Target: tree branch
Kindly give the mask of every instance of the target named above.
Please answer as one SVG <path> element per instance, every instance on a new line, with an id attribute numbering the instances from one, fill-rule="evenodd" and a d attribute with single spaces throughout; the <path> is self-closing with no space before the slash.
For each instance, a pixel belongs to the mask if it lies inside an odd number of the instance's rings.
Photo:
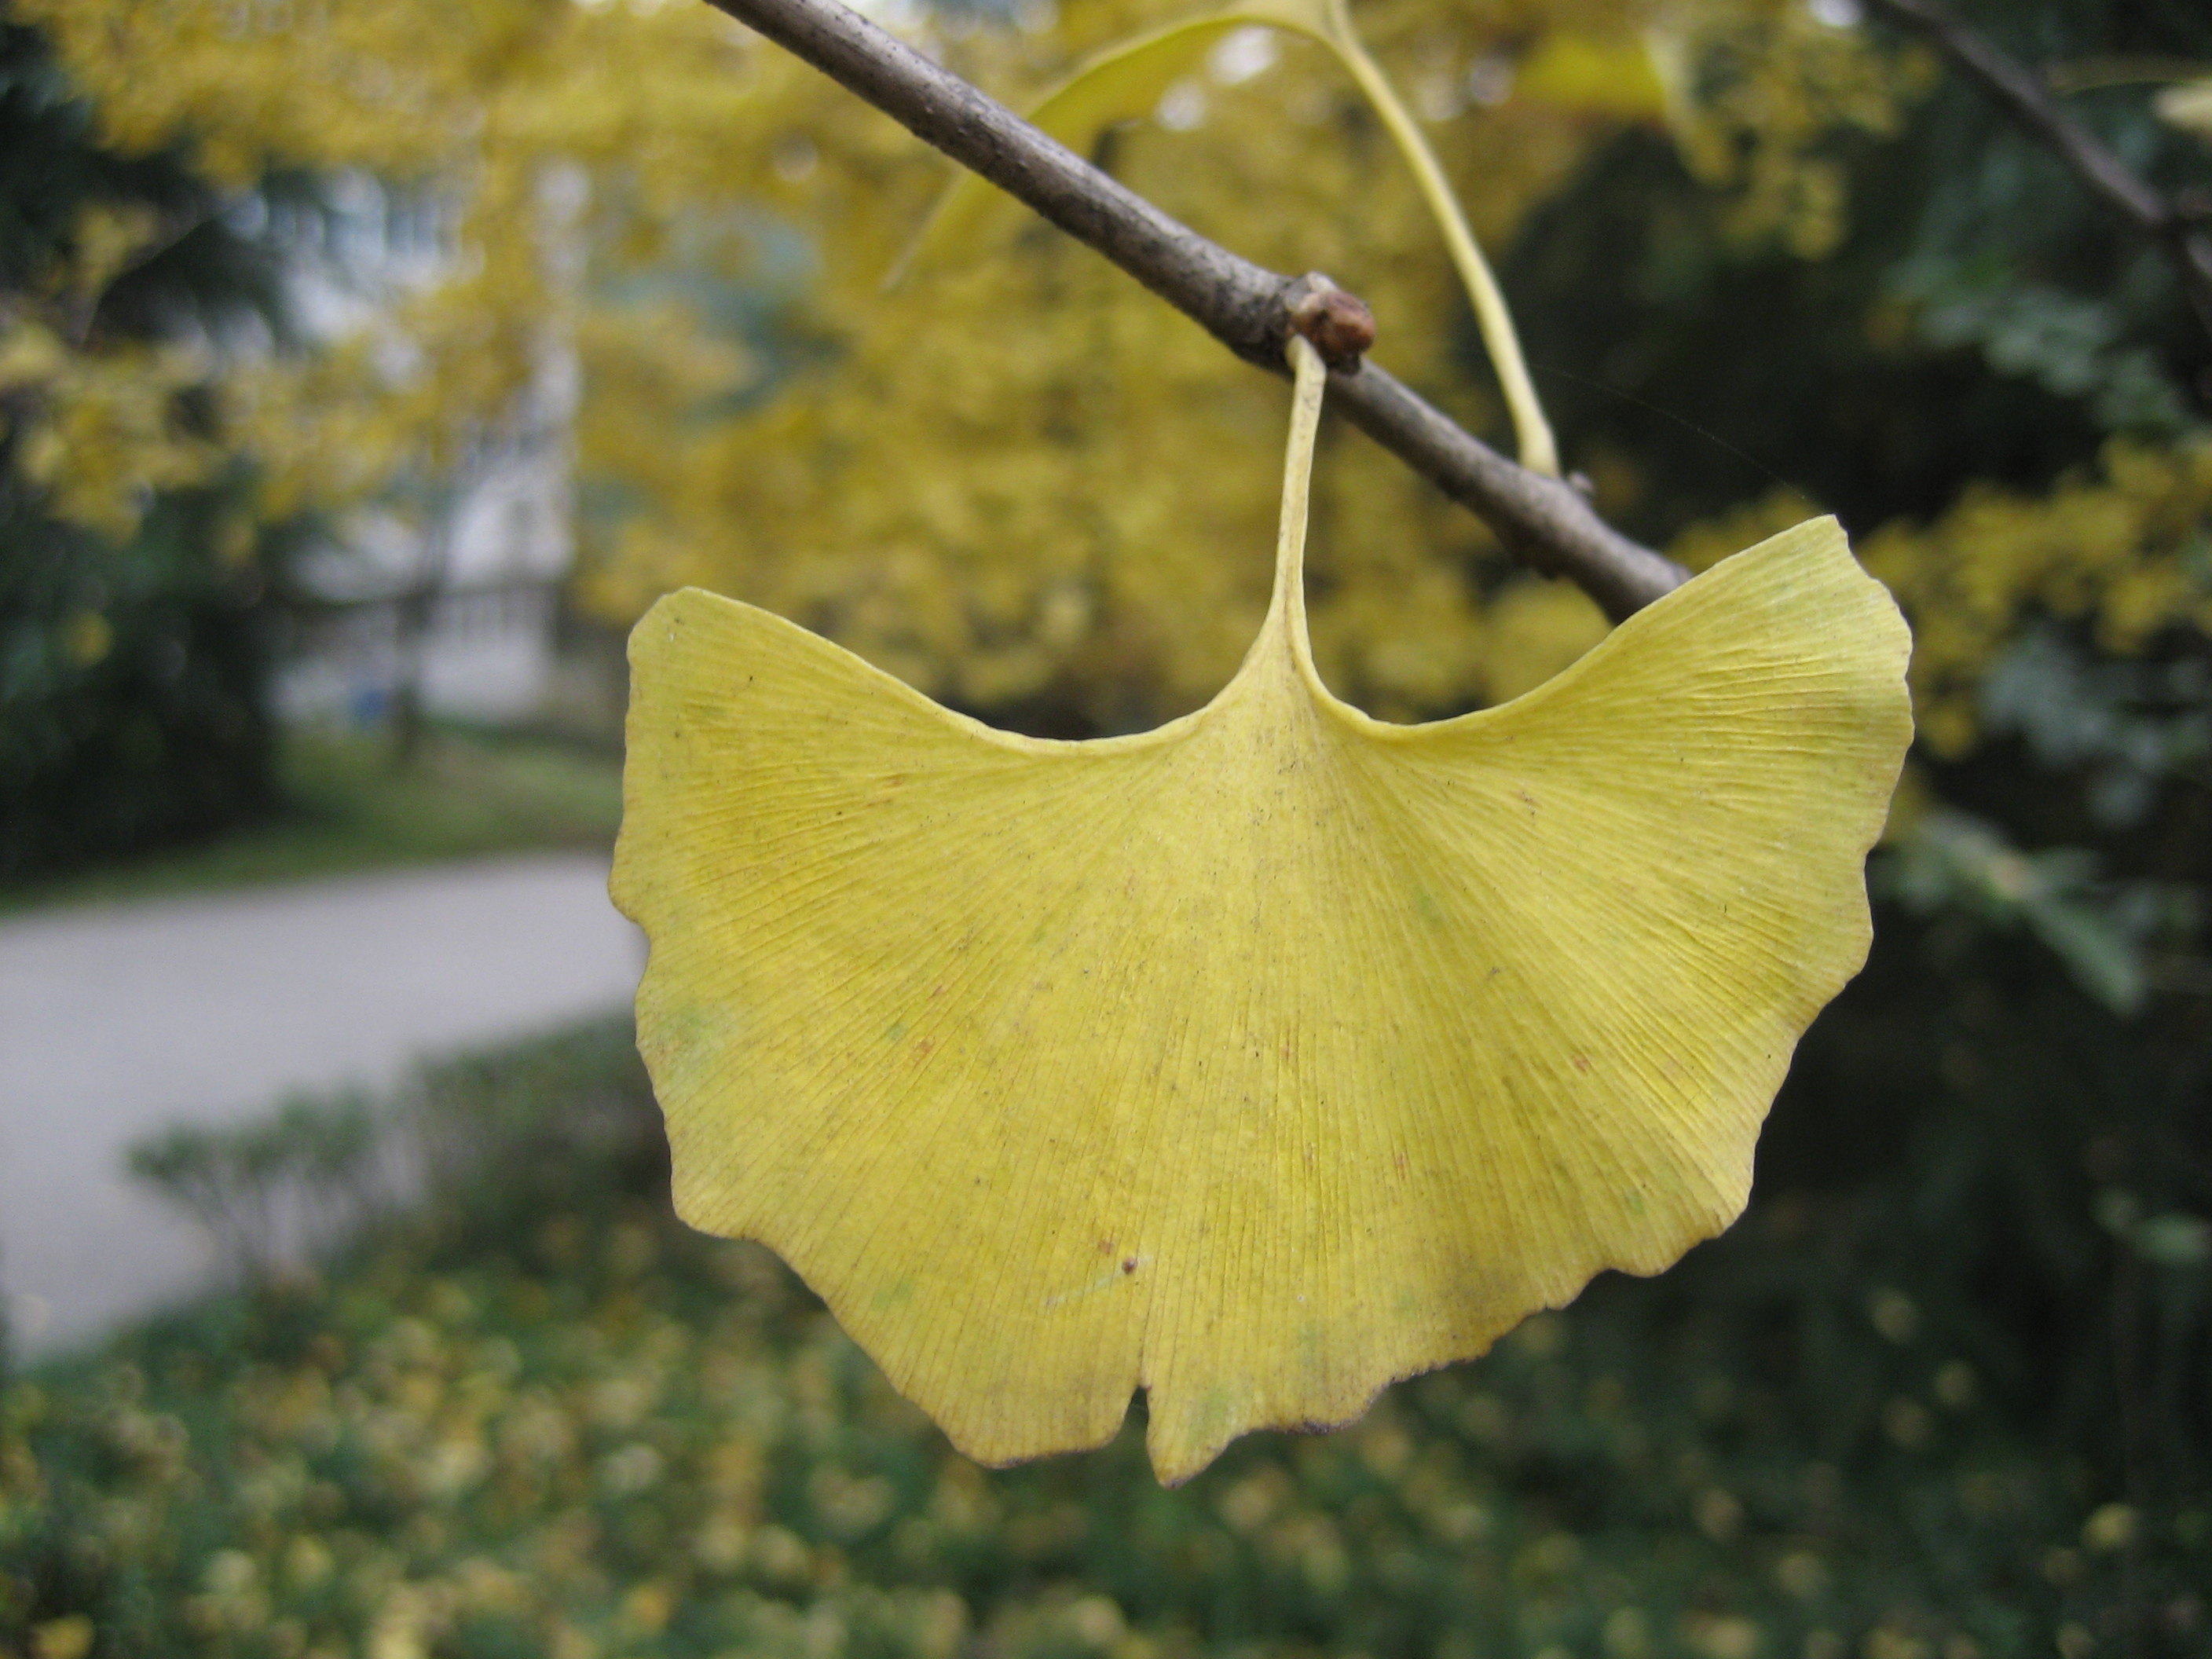
<path id="1" fill-rule="evenodd" d="M 2067 112 L 2038 76 L 1954 14 L 1942 0 L 1871 0 L 1876 12 L 1931 38 L 1960 69 L 1981 85 L 2019 126 L 2058 156 L 2088 191 L 2136 228 L 2160 241 L 2172 262 L 2191 306 L 2208 334 L 2212 336 L 2212 238 L 2169 198 L 2136 176 L 2122 159 Z"/>
<path id="2" fill-rule="evenodd" d="M 1283 374 L 1291 306 L 1307 291 L 1304 279 L 1286 278 L 1244 259 L 1197 234 L 974 88 L 834 0 L 710 0 L 711 4 L 774 40 L 1112 261 L 1251 362 Z M 1610 529 L 1570 485 L 1528 471 L 1473 437 L 1382 369 L 1356 362 L 1330 374 L 1329 398 L 1356 425 L 1480 517 L 1524 563 L 1575 581 L 1617 621 L 1664 594 L 1686 578 L 1680 567 Z"/>

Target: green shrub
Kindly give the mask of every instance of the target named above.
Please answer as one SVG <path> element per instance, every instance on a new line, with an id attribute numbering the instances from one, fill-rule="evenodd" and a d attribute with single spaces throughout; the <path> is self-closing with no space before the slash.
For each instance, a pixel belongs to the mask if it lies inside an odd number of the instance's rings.
<path id="1" fill-rule="evenodd" d="M 1184 1489 L 1158 1490 L 1141 1457 L 1142 1409 L 1109 1449 L 1006 1472 L 977 1470 L 895 1395 L 801 1285 L 762 1249 L 700 1237 L 672 1221 L 650 1095 L 618 1024 L 434 1071 L 408 1108 L 438 1126 L 433 1202 L 377 1225 L 325 1273 L 210 1301 L 0 1391 L 0 1650 L 250 1656 L 790 1655 L 792 1659 L 1173 1659 L 1198 1654 L 1615 1659 L 1934 1659 L 2203 1650 L 2212 1521 L 2201 1492 L 2145 1508 L 2124 1501 L 2094 1437 L 2069 1443 L 1990 1334 L 1994 1313 L 1959 1301 L 1952 1267 L 1900 1249 L 1880 1179 L 1768 1203 L 1660 1281 L 1604 1279 L 1569 1310 L 1534 1319 L 1486 1359 L 1392 1389 L 1359 1426 L 1333 1437 L 1255 1436 Z"/>

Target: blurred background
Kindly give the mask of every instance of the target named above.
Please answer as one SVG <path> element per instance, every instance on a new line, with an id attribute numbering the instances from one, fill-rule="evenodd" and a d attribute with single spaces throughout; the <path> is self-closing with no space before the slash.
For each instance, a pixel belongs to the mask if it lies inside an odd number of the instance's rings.
<path id="1" fill-rule="evenodd" d="M 618 810 L 623 630 L 663 590 L 693 582 L 777 610 L 986 720 L 1060 738 L 1135 731 L 1199 705 L 1233 670 L 1266 604 L 1285 394 L 1092 256 L 1011 211 L 905 258 L 948 168 L 884 118 L 692 0 L 14 0 L 0 15 L 0 1656 L 1048 1656 L 1054 1659 L 1962 1659 L 2212 1653 L 2212 319 L 2192 310 L 2176 252 L 2212 223 L 2212 16 L 2195 0 L 2014 0 L 1965 14 L 2172 210 L 2162 234 L 2130 227 L 1932 46 L 1865 0 L 1358 0 L 1356 22 L 1415 111 L 1498 266 L 1565 455 L 1612 521 L 1698 568 L 1816 511 L 1835 512 L 1913 621 L 1918 740 L 1870 877 L 1878 926 L 1870 963 L 1806 1037 L 1764 1139 L 1750 1213 L 1658 1280 L 1607 1278 L 1478 1361 L 1395 1388 L 1342 1434 L 1252 1437 L 1182 1490 L 1152 1485 L 1136 1421 L 1108 1451 L 992 1474 L 952 1455 L 770 1256 L 681 1230 L 622 1006 L 640 958 L 599 892 Z M 1406 170 L 1340 69 L 1298 38 L 1231 33 L 1094 141 L 1093 157 L 1205 233 L 1281 270 L 1326 270 L 1378 313 L 1377 359 L 1480 433 L 1507 435 L 1470 315 Z M 1604 622 L 1354 433 L 1324 428 L 1308 579 L 1317 657 L 1332 687 L 1383 719 L 1427 720 L 1510 698 L 1588 649 Z M 1103 44 L 1182 14 L 1163 0 L 874 0 L 874 17 L 1018 106 Z"/>

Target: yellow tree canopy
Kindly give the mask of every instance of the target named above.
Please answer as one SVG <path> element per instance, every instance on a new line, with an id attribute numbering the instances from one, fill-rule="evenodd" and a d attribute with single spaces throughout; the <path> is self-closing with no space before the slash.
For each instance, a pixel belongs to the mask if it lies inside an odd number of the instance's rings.
<path id="1" fill-rule="evenodd" d="M 1103 1443 L 1145 1388 L 1155 1469 L 1179 1482 L 1248 1430 L 1345 1422 L 1389 1381 L 1477 1353 L 1529 1310 L 1565 1302 L 1602 1267 L 1655 1273 L 1741 1212 L 1758 1128 L 1804 1026 L 1863 962 L 1870 931 L 1862 873 L 1910 736 L 1905 624 L 1829 520 L 1808 523 L 1723 562 L 1632 619 L 1562 676 L 1505 707 L 1417 727 L 1381 724 L 1331 696 L 1313 666 L 1302 586 L 1307 480 L 1323 378 L 1303 343 L 1272 603 L 1240 670 L 1203 709 L 1146 734 L 1079 744 L 1014 737 L 948 711 L 836 646 L 763 611 L 693 589 L 661 600 L 638 625 L 617 901 L 651 936 L 640 1037 L 669 1121 L 680 1212 L 703 1230 L 761 1239 L 788 1258 L 898 1386 L 979 1461 L 1001 1463 Z"/>
<path id="2" fill-rule="evenodd" d="M 241 185 L 267 167 L 358 167 L 437 202 L 449 258 L 401 283 L 343 349 L 223 377 L 228 424 L 272 519 L 340 511 L 455 465 L 508 422 L 550 357 L 569 356 L 583 386 L 574 430 L 586 606 L 625 626 L 668 589 L 696 582 L 799 618 L 930 693 L 973 710 L 1043 707 L 1093 731 L 1130 731 L 1198 707 L 1234 668 L 1267 602 L 1264 572 L 1219 560 L 1218 549 L 1264 542 L 1272 523 L 1273 395 L 1214 342 L 1095 256 L 1010 211 L 886 296 L 881 285 L 951 177 L 941 157 L 818 74 L 695 0 L 394 0 L 335 8 L 289 0 L 15 0 L 15 15 L 46 30 L 117 147 L 184 146 L 216 180 Z M 1626 125 L 1656 121 L 1646 46 L 1680 70 L 1665 118 L 1699 172 L 1741 190 L 1747 222 L 1808 246 L 1832 238 L 1839 206 L 1820 145 L 1835 125 L 1881 125 L 1895 72 L 1859 32 L 1826 27 L 1796 0 L 1352 0 L 1358 33 L 1403 95 L 1482 245 L 1495 247 Z M 1498 427 L 1488 380 L 1432 348 L 1464 325 L 1468 305 L 1437 224 L 1342 63 L 1309 40 L 1281 32 L 1176 66 L 1175 96 L 1111 110 L 1139 118 L 1078 144 L 1198 230 L 1279 270 L 1327 270 L 1371 303 L 1383 327 L 1380 360 L 1478 428 Z M 1331 684 L 1369 711 L 1407 719 L 1509 698 L 1601 637 L 1604 620 L 1570 587 L 1507 574 L 1495 541 L 1395 460 L 1358 440 L 1326 446 L 1317 463 L 1315 652 Z M 1205 0 L 1065 0 L 1012 7 L 1006 27 L 962 7 L 879 9 L 950 68 L 1024 108 L 1111 43 L 1185 21 Z M 48 446 L 55 490 L 94 513 L 169 476 L 175 447 L 128 442 L 112 398 L 75 419 L 100 440 Z M 1576 455 L 1614 510 L 1636 487 L 1624 458 Z M 111 375 L 52 381 L 52 404 L 121 385 Z"/>

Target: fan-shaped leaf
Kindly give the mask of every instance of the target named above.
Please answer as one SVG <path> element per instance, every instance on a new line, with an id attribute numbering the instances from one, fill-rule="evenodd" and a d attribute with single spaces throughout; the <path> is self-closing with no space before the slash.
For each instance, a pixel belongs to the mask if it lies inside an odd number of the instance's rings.
<path id="1" fill-rule="evenodd" d="M 1863 961 L 1869 931 L 1863 874 L 1909 734 L 1904 623 L 1828 520 L 1808 523 L 1723 562 L 1629 620 L 1568 672 L 1508 706 L 1426 726 L 1381 725 L 1330 696 L 1311 665 L 1300 582 L 1305 462 L 1295 441 L 1273 608 L 1237 676 L 1201 711 L 1144 735 L 1081 744 L 1025 739 L 950 713 L 835 646 L 771 615 L 695 590 L 666 598 L 638 624 L 617 901 L 651 936 L 640 1037 L 668 1119 L 681 1212 L 703 1230 L 764 1240 L 793 1264 L 899 1387 L 978 1460 L 1000 1463 L 1103 1442 L 1144 1387 L 1155 1468 L 1178 1481 L 1249 1429 L 1346 1421 L 1389 1381 L 1474 1354 L 1531 1310 L 1565 1302 L 1604 1267 L 1650 1273 L 1730 1221 L 1746 1200 L 1756 1131 L 1805 1024 Z M 1304 455 L 1321 386 L 1300 374 Z"/>

